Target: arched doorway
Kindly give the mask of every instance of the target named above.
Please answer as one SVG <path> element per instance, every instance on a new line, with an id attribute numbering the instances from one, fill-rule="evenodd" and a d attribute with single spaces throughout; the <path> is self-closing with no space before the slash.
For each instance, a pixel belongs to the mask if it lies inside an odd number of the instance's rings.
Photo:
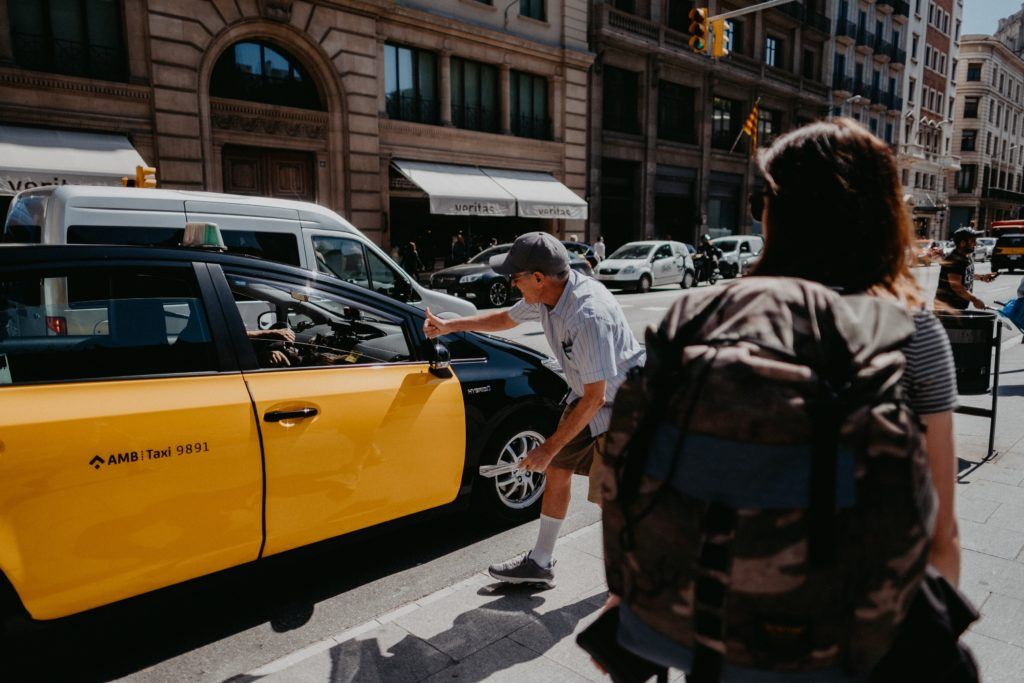
<path id="1" fill-rule="evenodd" d="M 318 194 L 318 170 L 328 163 L 328 120 L 324 97 L 306 67 L 286 49 L 267 40 L 253 38 L 235 42 L 222 52 L 211 71 L 209 90 L 214 153 L 219 163 L 222 188 L 225 192 L 312 201 L 323 199 Z"/>

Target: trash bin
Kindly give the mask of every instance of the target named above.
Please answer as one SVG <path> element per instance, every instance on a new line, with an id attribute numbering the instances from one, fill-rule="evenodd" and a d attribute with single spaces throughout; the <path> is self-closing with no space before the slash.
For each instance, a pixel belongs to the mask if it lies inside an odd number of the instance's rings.
<path id="1" fill-rule="evenodd" d="M 950 340 L 955 364 L 958 393 L 967 395 L 988 393 L 990 386 L 993 341 L 997 317 L 994 312 L 978 310 L 966 310 L 953 313 L 936 313 Z"/>

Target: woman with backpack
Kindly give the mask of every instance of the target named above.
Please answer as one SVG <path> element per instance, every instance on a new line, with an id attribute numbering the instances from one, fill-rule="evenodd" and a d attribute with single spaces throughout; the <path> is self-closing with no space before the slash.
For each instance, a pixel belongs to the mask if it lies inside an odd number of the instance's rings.
<path id="1" fill-rule="evenodd" d="M 765 190 L 751 197 L 751 213 L 763 225 L 766 243 L 752 277 L 718 290 L 696 290 L 680 299 L 648 340 L 645 374 L 623 385 L 612 414 L 604 492 L 605 557 L 619 653 L 613 645 L 587 649 L 619 680 L 647 680 L 641 660 L 686 671 L 688 683 L 755 681 L 974 680 L 973 659 L 956 641 L 974 614 L 953 589 L 960 577 L 960 548 L 954 506 L 956 460 L 953 431 L 956 385 L 951 349 L 942 325 L 926 307 L 908 266 L 913 238 L 896 162 L 888 146 L 851 119 L 812 123 L 783 136 L 758 157 Z M 856 243 L 860 249 L 821 251 L 829 243 Z M 927 575 L 926 562 L 939 572 Z"/>

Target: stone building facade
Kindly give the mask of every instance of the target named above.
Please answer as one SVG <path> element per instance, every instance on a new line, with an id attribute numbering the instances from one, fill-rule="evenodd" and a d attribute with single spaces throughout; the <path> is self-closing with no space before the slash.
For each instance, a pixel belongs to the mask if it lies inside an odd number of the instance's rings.
<path id="1" fill-rule="evenodd" d="M 956 75 L 957 91 L 953 115 L 954 124 L 953 147 L 959 151 L 960 169 L 948 172 L 950 213 L 949 226 L 952 230 L 972 222 L 980 229 L 986 229 L 993 220 L 1019 218 L 1024 205 L 1024 61 L 996 37 L 983 35 L 966 35 L 961 37 Z"/>
<path id="2" fill-rule="evenodd" d="M 704 232 L 713 236 L 760 231 L 746 209 L 746 197 L 758 184 L 748 138 L 736 139 L 755 103 L 759 102 L 759 144 L 770 144 L 777 134 L 827 114 L 831 63 L 831 1 L 815 0 L 751 14 L 733 21 L 731 54 L 718 62 L 692 52 L 688 45 L 688 13 L 695 3 L 675 0 L 617 0 L 593 3 L 591 14 L 591 49 L 597 54 L 591 77 L 590 134 L 590 239 L 602 234 L 611 248 L 633 239 L 669 237 L 693 243 Z M 711 16 L 755 4 L 745 0 L 707 0 Z"/>
<path id="3" fill-rule="evenodd" d="M 898 152 L 905 195 L 911 210 L 917 235 L 922 238 L 945 239 L 950 232 L 948 202 L 950 175 L 959 169 L 959 148 L 952 148 L 957 67 L 963 7 L 962 0 L 914 0 L 908 26 L 908 61 L 904 83 L 903 138 Z"/>
<path id="4" fill-rule="evenodd" d="M 548 173 L 583 197 L 586 171 L 586 83 L 592 57 L 587 48 L 587 0 L 498 3 L 470 0 L 317 0 L 84 0 L 74 3 L 0 1 L 0 120 L 6 124 L 124 134 L 158 174 L 160 187 L 259 194 L 313 200 L 334 209 L 383 246 L 415 239 L 443 249 L 456 231 L 504 240 L 527 228 L 583 233 L 583 220 L 435 216 L 429 213 L 425 194 L 395 171 L 393 161 L 404 160 Z"/>

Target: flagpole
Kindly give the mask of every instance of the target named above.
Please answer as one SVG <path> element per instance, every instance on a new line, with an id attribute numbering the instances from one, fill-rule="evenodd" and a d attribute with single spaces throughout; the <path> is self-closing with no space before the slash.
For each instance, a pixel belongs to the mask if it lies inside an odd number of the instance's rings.
<path id="1" fill-rule="evenodd" d="M 739 142 L 744 132 L 741 125 L 741 129 L 734 142 L 730 149 L 730 153 L 734 152 L 736 146 Z M 758 107 L 761 100 L 761 96 L 759 96 L 756 101 L 754 107 L 752 111 Z M 746 123 L 746 118 L 743 122 Z"/>

